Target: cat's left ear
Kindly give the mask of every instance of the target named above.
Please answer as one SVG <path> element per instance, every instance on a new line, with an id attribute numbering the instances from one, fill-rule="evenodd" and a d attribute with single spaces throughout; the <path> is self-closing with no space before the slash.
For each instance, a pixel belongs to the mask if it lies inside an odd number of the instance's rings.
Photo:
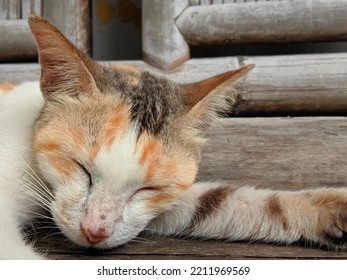
<path id="1" fill-rule="evenodd" d="M 94 66 L 94 62 L 76 48 L 62 35 L 56 27 L 46 20 L 38 16 L 30 16 L 28 22 L 37 44 L 39 57 L 39 61 L 41 65 L 41 89 L 46 100 L 52 99 L 61 94 L 75 95 L 87 92 L 92 93 L 98 90 L 91 72 Z"/>
<path id="2" fill-rule="evenodd" d="M 250 71 L 254 66 L 252 63 L 235 70 L 220 74 L 206 80 L 190 84 L 184 86 L 186 93 L 186 104 L 191 108 L 186 117 L 188 125 L 199 132 L 204 132 L 213 124 L 220 114 L 230 110 L 237 100 L 237 95 L 234 84 L 238 79 Z"/>

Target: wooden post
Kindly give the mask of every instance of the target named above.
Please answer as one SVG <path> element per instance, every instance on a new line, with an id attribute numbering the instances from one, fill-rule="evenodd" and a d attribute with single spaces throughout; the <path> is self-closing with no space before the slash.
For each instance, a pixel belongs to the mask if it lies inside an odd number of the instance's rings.
<path id="1" fill-rule="evenodd" d="M 53 22 L 64 35 L 78 48 L 84 52 L 89 54 L 91 49 L 90 46 L 90 25 L 89 4 L 89 0 L 72 0 L 64 1 L 48 0 L 44 0 L 43 13 L 43 17 Z"/>
<path id="2" fill-rule="evenodd" d="M 36 46 L 27 23 L 27 19 L 30 14 L 35 14 L 44 17 L 57 25 L 61 32 L 66 36 L 79 48 L 85 52 L 90 53 L 89 0 L 67 0 L 63 1 L 43 0 L 30 0 L 25 1 L 13 0 L 3 0 L 0 4 L 1 5 L 0 12 L 0 60 L 36 59 L 37 55 Z"/>
<path id="3" fill-rule="evenodd" d="M 189 47 L 180 33 L 175 24 L 175 19 L 184 9 L 188 7 L 188 0 L 177 0 L 173 1 L 169 0 L 159 1 L 147 0 L 143 0 L 142 5 L 143 21 L 142 25 L 143 51 L 143 59 L 148 63 L 161 69 L 168 70 L 172 69 L 189 59 L 190 55 Z"/>
<path id="4" fill-rule="evenodd" d="M 35 59 L 37 55 L 36 45 L 30 32 L 29 27 L 26 20 L 15 19 L 17 20 L 0 20 L 0 60 L 14 60 L 23 58 L 30 59 Z M 13 35 L 15 31 L 15 36 Z"/>
<path id="5" fill-rule="evenodd" d="M 237 3 L 225 5 L 191 6 L 184 10 L 176 21 L 177 26 L 189 45 L 231 44 L 250 43 L 293 42 L 316 41 L 333 41 L 347 40 L 347 0 L 294 0 L 292 1 L 272 1 Z"/>

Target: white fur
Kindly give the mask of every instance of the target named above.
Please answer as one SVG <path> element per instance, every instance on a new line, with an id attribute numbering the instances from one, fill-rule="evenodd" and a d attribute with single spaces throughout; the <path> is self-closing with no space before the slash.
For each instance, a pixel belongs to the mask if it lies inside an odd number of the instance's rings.
<path id="1" fill-rule="evenodd" d="M 11 91 L 0 95 L 0 194 L 0 240 L 1 244 L 0 249 L 0 259 L 35 259 L 39 257 L 30 246 L 26 245 L 19 231 L 22 223 L 29 219 L 28 211 L 32 211 L 33 205 L 23 193 L 22 185 L 18 183 L 21 179 L 21 176 L 26 176 L 25 170 L 27 169 L 25 162 L 31 163 L 31 147 L 32 127 L 43 104 L 43 99 L 37 82 L 24 83 Z"/>

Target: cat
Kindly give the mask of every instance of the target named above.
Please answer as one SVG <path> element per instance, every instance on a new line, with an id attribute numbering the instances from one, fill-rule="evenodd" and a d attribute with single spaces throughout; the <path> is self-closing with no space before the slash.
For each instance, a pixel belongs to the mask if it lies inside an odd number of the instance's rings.
<path id="1" fill-rule="evenodd" d="M 0 239 L 0 259 L 40 259 L 47 258 L 46 252 L 37 252 L 26 240 L 23 226 L 46 211 L 51 212 L 51 218 L 64 235 L 79 246 L 103 249 L 115 247 L 130 241 L 144 230 L 157 234 L 229 240 L 258 240 L 288 244 L 302 240 L 337 250 L 345 250 L 347 238 L 347 188 L 321 188 L 298 191 L 280 191 L 268 189 L 258 189 L 252 186 L 236 186 L 220 182 L 195 182 L 205 132 L 218 121 L 221 112 L 228 110 L 238 101 L 234 83 L 252 69 L 254 65 L 246 65 L 239 69 L 221 74 L 200 82 L 182 85 L 126 65 L 100 65 L 75 48 L 51 23 L 38 16 L 30 16 L 28 22 L 37 44 L 41 69 L 40 82 L 26 82 L 15 87 L 7 86 L 0 95 Z"/>

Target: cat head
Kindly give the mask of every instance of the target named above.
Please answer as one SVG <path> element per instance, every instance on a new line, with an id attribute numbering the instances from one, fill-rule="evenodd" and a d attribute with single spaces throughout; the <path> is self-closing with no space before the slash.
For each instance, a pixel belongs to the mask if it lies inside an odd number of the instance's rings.
<path id="1" fill-rule="evenodd" d="M 200 151 L 204 132 L 216 121 L 220 112 L 227 109 L 236 102 L 237 96 L 232 86 L 236 79 L 251 69 L 251 64 L 235 71 L 227 72 L 197 83 L 182 85 L 126 65 L 99 65 L 78 50 L 49 22 L 37 16 L 30 16 L 29 24 L 38 46 L 41 75 L 40 85 L 45 102 L 34 129 L 33 145 L 40 174 L 52 189 L 54 196 L 51 209 L 54 220 L 64 234 L 78 245 L 90 247 L 109 248 L 125 243 L 139 234 L 152 219 L 170 207 L 194 182 L 198 168 Z"/>

